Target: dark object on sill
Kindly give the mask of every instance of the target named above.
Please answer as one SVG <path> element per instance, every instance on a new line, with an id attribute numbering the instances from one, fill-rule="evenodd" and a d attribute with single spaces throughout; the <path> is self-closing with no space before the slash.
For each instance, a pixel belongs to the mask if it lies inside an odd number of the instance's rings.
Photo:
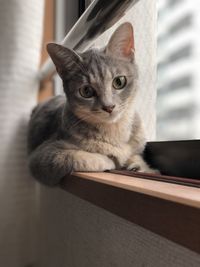
<path id="1" fill-rule="evenodd" d="M 136 172 L 124 170 L 118 170 L 110 171 L 113 173 L 135 177 L 166 182 L 184 185 L 191 186 L 200 187 L 200 140 L 190 140 L 186 141 L 174 141 L 152 142 L 148 142 L 146 148 L 144 152 L 144 158 L 152 168 L 158 169 L 162 174 L 152 174 Z"/>
<path id="2" fill-rule="evenodd" d="M 200 180 L 200 140 L 189 140 L 185 141 L 175 141 L 153 142 L 148 142 L 146 148 L 144 152 L 144 157 L 147 162 L 154 168 L 159 169 L 163 175 L 182 177 Z"/>

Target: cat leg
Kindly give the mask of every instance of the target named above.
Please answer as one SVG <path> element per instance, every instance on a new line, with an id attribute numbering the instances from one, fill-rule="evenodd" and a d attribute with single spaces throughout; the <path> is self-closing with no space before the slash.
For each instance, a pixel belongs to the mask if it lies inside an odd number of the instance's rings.
<path id="1" fill-rule="evenodd" d="M 41 145 L 29 155 L 29 164 L 30 170 L 32 174 L 36 179 L 45 184 L 50 185 L 55 185 L 59 183 L 63 177 L 69 174 L 73 171 L 102 171 L 114 169 L 115 165 L 113 161 L 109 158 L 107 156 L 96 153 L 92 153 L 75 149 L 74 149 L 73 145 L 67 143 L 63 141 L 57 141 L 53 142 L 46 142 Z"/>
<path id="2" fill-rule="evenodd" d="M 135 154 L 137 155 L 133 155 L 126 163 L 126 168 L 127 170 L 131 170 L 137 172 L 154 173 L 159 173 L 159 171 L 151 168 L 149 166 L 144 160 L 141 155 Z"/>
<path id="3" fill-rule="evenodd" d="M 80 151 L 75 151 L 73 157 L 73 171 L 80 171 L 97 172 L 101 172 L 103 171 L 115 169 L 115 165 L 113 160 L 104 155 L 98 153 L 94 153 L 78 150 Z"/>
<path id="4" fill-rule="evenodd" d="M 93 152 L 91 153 L 96 153 L 96 152 L 102 155 L 105 155 L 110 158 L 114 160 L 117 168 L 123 167 L 127 160 L 132 154 L 132 146 L 131 148 L 130 144 L 121 144 L 117 146 L 97 140 L 90 140 L 90 142 L 86 141 L 88 140 L 83 140 L 82 143 L 83 147 L 88 151 Z"/>
<path id="5" fill-rule="evenodd" d="M 49 141 L 43 143 L 39 146 L 33 151 L 31 153 L 29 156 L 29 167 L 30 171 L 34 178 L 36 178 L 36 179 L 44 184 L 51 186 L 58 184 L 63 177 L 68 174 L 72 172 L 72 161 L 71 157 L 69 157 L 64 147 L 64 142 L 60 142 L 58 141 L 54 142 Z"/>

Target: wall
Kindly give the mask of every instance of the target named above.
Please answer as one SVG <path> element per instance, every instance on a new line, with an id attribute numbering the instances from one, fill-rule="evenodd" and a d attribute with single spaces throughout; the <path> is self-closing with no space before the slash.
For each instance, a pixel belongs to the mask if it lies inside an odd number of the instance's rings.
<path id="1" fill-rule="evenodd" d="M 62 267 L 170 267 L 195 267 L 200 266 L 200 256 L 197 254 L 172 242 L 104 210 L 74 196 L 61 189 L 55 189 L 43 188 L 43 193 L 41 207 L 40 250 L 40 261 L 37 267 L 53 267 L 57 266 Z"/>

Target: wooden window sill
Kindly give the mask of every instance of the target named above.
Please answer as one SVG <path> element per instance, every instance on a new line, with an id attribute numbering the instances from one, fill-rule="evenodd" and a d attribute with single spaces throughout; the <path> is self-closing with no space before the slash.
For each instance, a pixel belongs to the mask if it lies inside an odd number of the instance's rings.
<path id="1" fill-rule="evenodd" d="M 188 205 L 193 207 L 200 208 L 200 189 L 194 187 L 163 182 L 152 180 L 148 180 L 141 178 L 132 177 L 110 173 L 102 172 L 104 173 L 93 172 L 95 173 L 80 172 L 76 172 L 73 176 L 88 180 L 94 181 L 96 182 L 105 184 L 135 192 L 144 194 L 166 200 L 181 204 Z"/>
<path id="2" fill-rule="evenodd" d="M 64 178 L 61 187 L 66 191 L 112 213 L 168 239 L 200 254 L 200 189 L 194 187 L 169 183 L 134 177 L 110 173 L 74 173 L 70 176 Z"/>

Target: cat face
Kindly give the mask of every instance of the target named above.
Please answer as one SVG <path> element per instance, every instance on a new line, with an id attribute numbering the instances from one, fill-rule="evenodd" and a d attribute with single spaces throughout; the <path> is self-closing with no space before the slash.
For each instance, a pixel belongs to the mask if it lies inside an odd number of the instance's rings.
<path id="1" fill-rule="evenodd" d="M 134 47 L 133 36 L 133 30 L 131 24 L 125 23 L 120 26 L 113 34 L 108 44 L 104 50 L 98 50 L 92 49 L 80 54 L 78 54 L 71 50 L 60 45 L 54 44 L 48 44 L 47 49 L 56 67 L 59 74 L 63 81 L 64 90 L 68 100 L 69 107 L 74 114 L 83 120 L 93 123 L 97 123 L 101 122 L 108 123 L 114 122 L 118 120 L 126 110 L 128 103 L 134 98 L 136 86 L 135 84 L 137 71 L 134 61 L 134 56 L 133 51 Z"/>

